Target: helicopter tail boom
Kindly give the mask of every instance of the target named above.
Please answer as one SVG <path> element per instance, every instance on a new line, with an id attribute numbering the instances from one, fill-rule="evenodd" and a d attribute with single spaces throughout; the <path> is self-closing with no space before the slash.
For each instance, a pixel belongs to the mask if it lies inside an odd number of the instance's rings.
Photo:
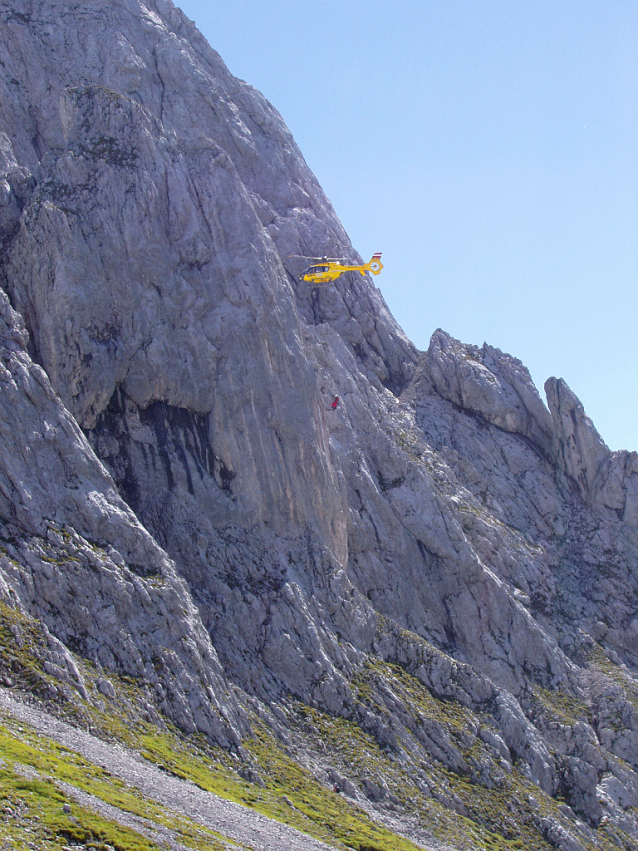
<path id="1" fill-rule="evenodd" d="M 381 252 L 379 252 L 374 254 L 368 264 L 365 264 L 364 269 L 371 272 L 375 275 L 378 275 L 383 268 L 383 264 L 381 262 Z M 362 271 L 361 274 L 365 274 Z"/>

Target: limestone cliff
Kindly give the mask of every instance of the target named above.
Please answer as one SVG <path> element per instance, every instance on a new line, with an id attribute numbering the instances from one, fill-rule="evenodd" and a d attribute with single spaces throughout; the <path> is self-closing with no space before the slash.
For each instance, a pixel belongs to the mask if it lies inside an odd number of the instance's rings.
<path id="1" fill-rule="evenodd" d="M 635 674 L 638 667 L 638 455 L 610 452 L 564 381 L 549 379 L 546 408 L 522 363 L 490 346 L 466 346 L 437 330 L 426 353 L 418 352 L 395 323 L 372 279 L 350 274 L 321 290 L 297 281 L 292 255 L 358 256 L 278 113 L 258 92 L 230 75 L 222 61 L 170 0 L 5 0 L 0 3 L 0 241 L 2 400 L 0 419 L 0 593 L 7 604 L 41 621 L 48 637 L 47 665 L 89 702 L 93 693 L 74 660 L 85 658 L 105 672 L 133 677 L 145 688 L 148 718 L 159 713 L 240 753 L 256 711 L 325 784 L 336 782 L 397 830 L 426 831 L 395 790 L 407 782 L 418 808 L 436 805 L 467 820 L 463 841 L 471 847 L 472 826 L 489 823 L 499 837 L 568 849 L 638 847 L 638 710 Z M 386 755 L 371 779 L 327 747 L 318 719 L 340 718 L 366 734 Z M 485 815 L 476 802 L 492 789 L 507 790 L 514 826 Z M 451 723 L 448 706 L 456 707 L 463 722 Z"/>

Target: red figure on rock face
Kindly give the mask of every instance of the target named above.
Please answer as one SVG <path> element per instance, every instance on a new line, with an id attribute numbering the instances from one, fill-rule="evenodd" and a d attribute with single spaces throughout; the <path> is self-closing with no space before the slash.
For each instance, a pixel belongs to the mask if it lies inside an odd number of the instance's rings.
<path id="1" fill-rule="evenodd" d="M 331 407 L 334 411 L 336 409 L 340 401 L 339 396 L 335 396 L 331 405 Z"/>

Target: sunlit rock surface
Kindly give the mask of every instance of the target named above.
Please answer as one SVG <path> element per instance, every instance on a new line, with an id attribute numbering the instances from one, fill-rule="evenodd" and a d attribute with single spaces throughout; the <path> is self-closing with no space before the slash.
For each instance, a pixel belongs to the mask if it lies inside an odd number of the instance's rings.
<path id="1" fill-rule="evenodd" d="M 516 773 L 548 799 L 568 802 L 551 816 L 527 802 L 530 823 L 549 847 L 593 848 L 606 824 L 638 839 L 632 808 L 638 798 L 638 704 L 634 676 L 638 662 L 638 455 L 608 450 L 565 381 L 548 379 L 546 407 L 521 362 L 491 346 L 467 346 L 436 330 L 427 353 L 418 352 L 398 327 L 371 279 L 348 273 L 327 289 L 298 282 L 291 255 L 359 257 L 277 112 L 258 92 L 232 76 L 192 24 L 167 0 L 14 1 L 0 2 L 0 279 L 6 293 L 1 301 L 0 512 L 3 540 L 0 591 L 4 600 L 45 623 L 61 670 L 77 684 L 70 649 L 108 669 L 144 679 L 158 707 L 186 731 L 198 729 L 228 748 L 251 732 L 243 704 L 250 699 L 294 746 L 291 701 L 352 721 L 377 741 L 424 796 L 471 819 L 468 802 L 433 778 L 434 764 L 495 789 Z M 383 776 L 362 780 L 314 753 L 318 773 L 363 797 L 384 819 L 395 798 Z M 389 675 L 397 665 L 438 702 L 452 702 L 467 713 L 460 732 L 425 715 Z M 372 684 L 362 689 L 361 676 L 379 663 Z M 557 693 L 573 710 L 557 710 Z M 620 848 L 620 833 L 602 837 Z"/>

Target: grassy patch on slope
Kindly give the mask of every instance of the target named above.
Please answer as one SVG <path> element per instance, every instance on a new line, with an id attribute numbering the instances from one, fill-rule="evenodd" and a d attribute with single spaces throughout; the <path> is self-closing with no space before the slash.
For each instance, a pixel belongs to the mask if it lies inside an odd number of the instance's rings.
<path id="1" fill-rule="evenodd" d="M 97 851 L 105 851 L 109 848 L 118 851 L 159 851 L 159 847 L 138 833 L 108 820 L 94 812 L 80 806 L 60 791 L 51 779 L 26 778 L 6 762 L 0 769 L 0 837 L 15 851 L 22 849 L 58 849 L 71 843 Z M 64 811 L 64 804 L 69 804 L 71 808 L 69 814 Z"/>
<path id="2" fill-rule="evenodd" d="M 124 831 L 123 849 L 133 851 L 156 847 L 154 843 L 141 836 L 133 843 L 128 834 L 137 834 L 127 828 L 123 828 L 72 802 L 72 819 L 60 809 L 70 798 L 56 786 L 56 781 L 63 781 L 119 809 L 173 830 L 184 845 L 203 851 L 221 851 L 225 847 L 214 832 L 200 826 L 150 800 L 144 799 L 137 790 L 86 759 L 9 717 L 5 726 L 0 725 L 0 753 L 3 762 L 0 786 L 0 796 L 18 796 L 34 820 L 50 827 L 48 834 L 57 836 L 57 827 L 70 823 L 68 838 L 73 838 L 73 825 L 78 828 L 76 832 L 79 841 L 83 830 L 88 838 L 80 841 L 101 841 L 114 845 L 106 836 L 104 825 L 101 834 L 95 832 L 96 824 L 104 822 L 114 840 L 118 837 L 117 829 Z M 23 766 L 28 766 L 37 777 L 24 778 Z M 53 818 L 43 821 L 40 811 L 44 809 Z M 31 789 L 29 797 L 19 796 L 18 792 Z M 14 778 L 13 783 L 6 780 L 5 773 Z M 91 829 L 96 838 L 92 840 L 88 833 Z M 50 804 L 55 805 L 52 813 Z"/>

